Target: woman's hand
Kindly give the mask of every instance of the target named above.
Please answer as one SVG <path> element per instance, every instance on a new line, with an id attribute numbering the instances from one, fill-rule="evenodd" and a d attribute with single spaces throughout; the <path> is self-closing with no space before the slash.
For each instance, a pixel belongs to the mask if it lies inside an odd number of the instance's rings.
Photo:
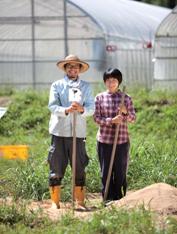
<path id="1" fill-rule="evenodd" d="M 112 119 L 111 123 L 114 124 L 118 124 L 122 123 L 123 118 L 122 115 L 118 115 L 113 118 Z"/>

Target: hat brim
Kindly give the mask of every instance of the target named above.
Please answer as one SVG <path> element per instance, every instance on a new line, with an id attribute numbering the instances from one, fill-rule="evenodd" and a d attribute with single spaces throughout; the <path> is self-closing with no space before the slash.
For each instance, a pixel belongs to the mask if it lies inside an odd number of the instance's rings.
<path id="1" fill-rule="evenodd" d="M 71 60 L 69 61 L 63 60 L 56 63 L 58 64 L 56 64 L 61 70 L 66 71 L 65 66 L 66 64 L 73 63 L 80 64 L 81 65 L 80 72 L 81 73 L 82 73 L 88 70 L 89 68 L 89 64 L 85 62 L 81 61 Z"/>

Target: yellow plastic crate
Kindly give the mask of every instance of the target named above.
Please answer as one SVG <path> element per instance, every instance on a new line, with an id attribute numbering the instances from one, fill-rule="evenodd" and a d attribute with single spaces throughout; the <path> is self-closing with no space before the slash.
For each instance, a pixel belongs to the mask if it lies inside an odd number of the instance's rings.
<path id="1" fill-rule="evenodd" d="M 25 145 L 4 145 L 0 146 L 0 157 L 2 157 L 8 159 L 19 159 L 26 160 L 28 157 L 29 146 Z"/>

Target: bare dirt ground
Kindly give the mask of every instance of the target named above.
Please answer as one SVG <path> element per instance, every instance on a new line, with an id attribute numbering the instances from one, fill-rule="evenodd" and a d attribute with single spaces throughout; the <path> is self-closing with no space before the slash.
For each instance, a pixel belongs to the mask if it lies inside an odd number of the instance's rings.
<path id="1" fill-rule="evenodd" d="M 102 199 L 100 194 L 86 194 L 86 206 L 88 207 L 88 211 L 82 211 L 74 209 L 71 203 L 65 202 L 60 203 L 61 209 L 56 209 L 51 207 L 51 200 L 36 201 L 32 201 L 28 203 L 28 209 L 31 211 L 40 211 L 52 220 L 56 221 L 62 217 L 62 216 L 67 214 L 71 214 L 80 219 L 87 219 L 91 217 L 94 213 L 102 211 L 104 209 L 109 209 L 113 207 L 119 210 L 123 208 L 126 209 L 138 208 L 139 206 L 143 206 L 145 209 L 150 210 L 155 214 L 156 221 L 161 225 L 164 225 L 165 221 L 167 217 L 174 217 L 177 221 L 177 188 L 167 184 L 163 183 L 156 183 L 139 190 L 135 191 L 129 191 L 125 197 L 118 201 L 115 201 L 106 207 L 102 206 Z M 10 205 L 12 202 L 12 198 L 6 198 L 5 203 Z M 0 204 L 4 203 L 4 199 L 0 199 Z"/>
<path id="2" fill-rule="evenodd" d="M 7 107 L 9 104 L 11 99 L 9 97 L 3 96 L 4 97 L 0 97 L 0 107 Z"/>
<path id="3" fill-rule="evenodd" d="M 32 202 L 30 205 L 30 209 L 35 210 L 41 208 L 44 212 L 50 219 L 55 220 L 59 219 L 64 214 L 74 213 L 75 217 L 80 217 L 78 218 L 84 219 L 88 218 L 96 212 L 98 212 L 103 209 L 108 209 L 113 206 L 118 209 L 124 208 L 129 209 L 137 207 L 141 205 L 146 209 L 153 211 L 157 216 L 160 222 L 167 217 L 172 216 L 177 219 L 177 188 L 164 183 L 156 183 L 158 184 L 153 184 L 137 191 L 133 192 L 130 191 L 125 197 L 118 201 L 113 202 L 105 208 L 101 204 L 102 200 L 100 194 L 87 194 L 86 204 L 90 211 L 81 211 L 73 210 L 72 204 L 68 203 L 61 203 L 61 208 L 57 209 L 51 208 L 51 200 L 46 200 L 39 202 Z"/>

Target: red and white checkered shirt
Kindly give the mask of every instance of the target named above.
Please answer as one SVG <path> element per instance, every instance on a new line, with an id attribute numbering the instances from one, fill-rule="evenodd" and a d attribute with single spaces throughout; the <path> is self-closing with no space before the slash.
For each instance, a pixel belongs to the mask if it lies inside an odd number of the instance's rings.
<path id="1" fill-rule="evenodd" d="M 95 105 L 94 120 L 99 126 L 99 128 L 97 134 L 97 140 L 102 143 L 111 144 L 113 144 L 115 135 L 116 125 L 111 123 L 112 118 L 116 116 L 117 115 L 120 108 L 122 93 L 121 91 L 117 91 L 116 93 L 110 93 L 106 91 L 99 94 L 95 97 Z M 117 144 L 120 144 L 125 143 L 129 141 L 129 136 L 128 131 L 127 122 L 134 122 L 136 118 L 135 111 L 131 97 L 126 94 L 125 95 L 124 104 L 127 109 L 127 113 L 126 115 L 122 114 L 123 116 L 123 122 L 119 125 L 119 129 L 118 140 Z"/>

